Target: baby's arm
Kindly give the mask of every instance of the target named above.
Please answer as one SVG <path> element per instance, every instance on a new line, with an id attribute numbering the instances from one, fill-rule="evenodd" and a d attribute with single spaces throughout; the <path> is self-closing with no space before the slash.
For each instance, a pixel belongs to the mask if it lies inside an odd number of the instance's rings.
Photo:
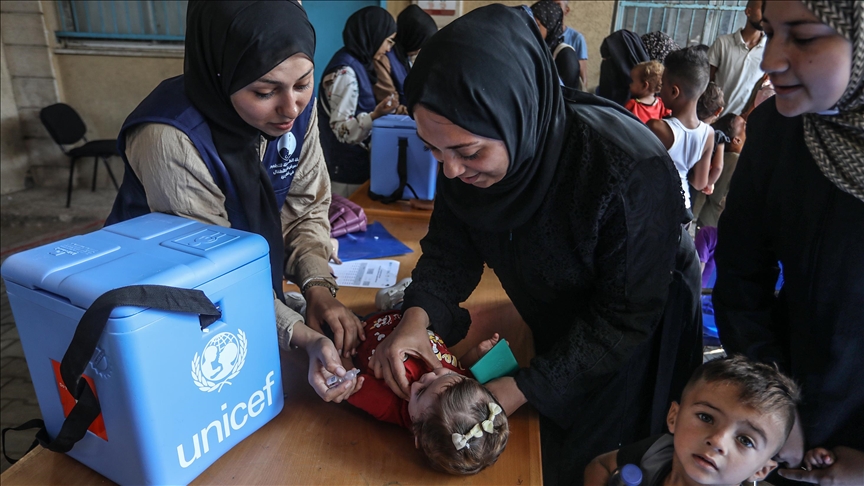
<path id="1" fill-rule="evenodd" d="M 617 457 L 618 449 L 596 457 L 592 461 L 586 468 L 584 474 L 584 484 L 587 486 L 599 486 L 608 484 L 609 479 L 617 468 Z"/>
<path id="2" fill-rule="evenodd" d="M 499 342 L 500 338 L 498 334 L 495 332 L 491 338 L 483 341 L 476 346 L 465 353 L 459 360 L 463 367 L 467 368 L 475 364 Z"/>
<path id="3" fill-rule="evenodd" d="M 830 467 L 835 461 L 835 456 L 832 451 L 824 448 L 815 448 L 806 452 L 803 462 L 804 462 L 804 466 L 808 471 L 815 468 L 820 469 Z"/>

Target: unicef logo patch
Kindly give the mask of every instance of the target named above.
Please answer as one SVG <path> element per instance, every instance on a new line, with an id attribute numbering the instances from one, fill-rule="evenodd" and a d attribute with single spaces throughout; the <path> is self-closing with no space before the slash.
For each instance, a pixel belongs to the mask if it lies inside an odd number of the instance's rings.
<path id="1" fill-rule="evenodd" d="M 292 132 L 289 132 L 284 135 L 280 137 L 277 143 L 278 152 L 281 158 L 287 161 L 293 153 L 296 148 L 296 139 Z"/>
<path id="2" fill-rule="evenodd" d="M 219 333 L 209 340 L 200 356 L 196 352 L 191 364 L 191 374 L 194 382 L 200 390 L 208 392 L 215 390 L 220 391 L 225 384 L 231 385 L 230 380 L 238 375 L 245 362 L 247 351 L 247 341 L 245 333 L 238 329 L 238 336 L 228 332 Z"/>

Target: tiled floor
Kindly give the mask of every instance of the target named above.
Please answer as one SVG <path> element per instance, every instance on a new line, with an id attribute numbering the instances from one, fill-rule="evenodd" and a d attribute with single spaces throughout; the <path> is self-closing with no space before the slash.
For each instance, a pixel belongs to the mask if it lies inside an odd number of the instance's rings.
<path id="1" fill-rule="evenodd" d="M 116 193 L 113 189 L 100 190 L 94 193 L 86 190 L 76 191 L 73 195 L 72 208 L 65 208 L 65 192 L 54 189 L 33 189 L 0 197 L 0 260 L 4 261 L 10 255 L 20 251 L 71 236 L 97 230 L 108 213 Z M 6 292 L 5 283 L 0 282 L 0 427 L 4 428 L 18 426 L 33 418 L 42 418 Z M 14 458 L 19 458 L 27 451 L 34 438 L 35 430 L 7 433 L 5 453 Z M 11 465 L 4 457 L 0 462 L 0 471 L 4 471 Z"/>

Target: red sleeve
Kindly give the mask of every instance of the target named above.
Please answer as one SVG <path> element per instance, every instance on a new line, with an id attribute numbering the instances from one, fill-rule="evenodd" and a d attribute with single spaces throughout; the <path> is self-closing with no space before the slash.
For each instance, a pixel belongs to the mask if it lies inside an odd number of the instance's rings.
<path id="1" fill-rule="evenodd" d="M 661 115 L 661 118 L 672 115 L 671 114 L 671 110 L 665 107 L 665 105 L 662 100 L 662 99 L 658 97 L 658 102 L 660 106 L 659 107 Z"/>
<path id="2" fill-rule="evenodd" d="M 406 428 L 410 428 L 411 424 L 405 422 L 403 415 L 401 411 L 404 401 L 393 393 L 384 381 L 376 379 L 374 375 L 362 373 L 361 375 L 365 378 L 362 388 L 347 400 L 352 405 L 363 410 L 379 420 L 395 424 Z"/>
<path id="3" fill-rule="evenodd" d="M 624 108 L 631 112 L 635 114 L 634 110 L 636 105 L 636 100 L 632 98 L 625 103 Z"/>

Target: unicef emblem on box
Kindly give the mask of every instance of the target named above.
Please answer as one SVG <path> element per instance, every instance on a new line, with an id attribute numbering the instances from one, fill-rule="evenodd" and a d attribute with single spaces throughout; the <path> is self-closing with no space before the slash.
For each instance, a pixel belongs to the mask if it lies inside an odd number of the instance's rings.
<path id="1" fill-rule="evenodd" d="M 223 386 L 231 384 L 230 380 L 238 375 L 245 362 L 247 350 L 247 341 L 245 333 L 238 329 L 238 336 L 228 332 L 222 332 L 214 336 L 205 346 L 201 355 L 195 353 L 192 363 L 191 375 L 195 384 L 201 391 L 210 392 L 214 391 L 221 392 Z"/>
<path id="2" fill-rule="evenodd" d="M 45 426 L 39 432 L 48 450 L 66 454 L 118 484 L 188 484 L 229 450 L 278 415 L 284 405 L 269 258 L 269 246 L 264 237 L 230 228 L 208 225 L 176 216 L 153 213 L 92 232 L 12 255 L 2 264 L 2 274 Z"/>

